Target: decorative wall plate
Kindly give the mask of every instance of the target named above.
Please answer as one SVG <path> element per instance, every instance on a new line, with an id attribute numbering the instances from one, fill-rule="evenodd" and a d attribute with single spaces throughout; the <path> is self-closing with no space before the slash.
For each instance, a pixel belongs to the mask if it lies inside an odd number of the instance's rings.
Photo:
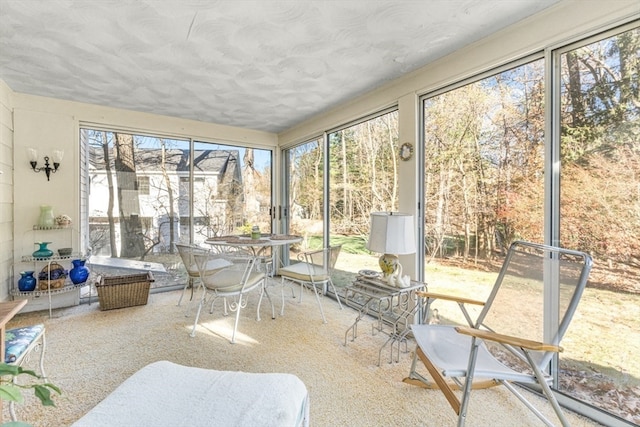
<path id="1" fill-rule="evenodd" d="M 399 151 L 400 158 L 405 161 L 410 160 L 413 154 L 413 148 L 412 144 L 407 142 L 407 143 L 402 144 Z"/>

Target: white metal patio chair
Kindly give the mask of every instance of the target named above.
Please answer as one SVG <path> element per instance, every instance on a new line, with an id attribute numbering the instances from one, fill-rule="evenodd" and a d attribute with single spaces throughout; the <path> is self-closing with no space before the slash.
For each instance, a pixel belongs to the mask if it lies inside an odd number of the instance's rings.
<path id="1" fill-rule="evenodd" d="M 192 301 L 196 286 L 196 283 L 200 284 L 200 279 L 201 273 L 195 261 L 195 255 L 205 255 L 209 253 L 209 250 L 196 245 L 182 244 L 175 244 L 176 249 L 177 249 L 188 276 L 188 279 L 184 286 L 179 300 L 177 305 L 180 306 L 186 291 L 190 286 L 191 290 L 191 299 Z M 214 264 L 205 268 L 204 273 L 206 275 L 213 274 L 218 270 Z"/>
<path id="2" fill-rule="evenodd" d="M 558 353 L 562 351 L 560 343 L 569 325 L 586 284 L 592 264 L 591 257 L 581 252 L 525 242 L 516 242 L 511 245 L 490 295 L 472 326 L 432 325 L 427 324 L 411 325 L 417 346 L 409 376 L 403 380 L 410 384 L 441 390 L 458 416 L 458 426 L 464 425 L 472 389 L 504 385 L 538 417 L 547 425 L 553 425 L 521 392 L 515 384 L 521 384 L 543 392 L 563 426 L 569 425 L 550 387 L 556 380 L 558 371 Z M 417 359 L 422 362 L 433 379 L 433 383 L 417 372 Z M 461 400 L 455 390 L 461 390 Z"/>
<path id="3" fill-rule="evenodd" d="M 314 293 L 323 319 L 323 323 L 327 323 L 320 299 L 319 295 L 325 293 L 328 287 L 332 287 L 341 310 L 342 305 L 331 276 L 341 249 L 342 245 L 336 245 L 323 249 L 304 252 L 298 255 L 299 262 L 279 269 L 278 271 L 281 276 L 282 292 L 282 302 L 281 315 L 284 315 L 284 307 L 285 301 L 284 292 L 284 288 L 287 284 L 287 280 L 300 284 L 300 295 L 299 302 L 302 302 L 302 296 L 305 285 L 309 286 Z"/>
<path id="4" fill-rule="evenodd" d="M 209 252 L 205 254 L 197 254 L 193 256 L 200 271 L 200 278 L 203 289 L 192 331 L 190 335 L 194 338 L 203 305 L 207 303 L 207 295 L 212 296 L 210 313 L 213 313 L 214 303 L 218 297 L 223 297 L 224 316 L 228 314 L 227 309 L 235 313 L 235 318 L 232 336 L 230 342 L 234 344 L 239 320 L 240 310 L 247 306 L 247 293 L 256 290 L 260 292 L 257 308 L 257 320 L 260 321 L 260 308 L 263 297 L 265 293 L 271 305 L 272 318 L 275 319 L 275 308 L 265 286 L 265 273 L 256 271 L 257 258 L 238 253 L 228 252 Z M 217 270 L 211 274 L 212 269 Z"/>

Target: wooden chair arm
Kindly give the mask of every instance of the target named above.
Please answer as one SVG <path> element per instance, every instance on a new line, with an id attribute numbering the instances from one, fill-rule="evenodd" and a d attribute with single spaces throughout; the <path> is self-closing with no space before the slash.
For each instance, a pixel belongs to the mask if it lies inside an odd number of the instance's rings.
<path id="1" fill-rule="evenodd" d="M 536 351 L 545 351 L 562 352 L 563 348 L 559 346 L 520 338 L 496 333 L 489 331 L 468 327 L 463 327 L 459 326 L 454 329 L 459 333 L 501 343 L 524 348 Z"/>
<path id="2" fill-rule="evenodd" d="M 475 300 L 467 298 L 450 295 L 434 293 L 425 291 L 416 291 L 416 296 L 424 298 L 439 299 L 457 302 L 467 304 L 473 304 L 482 306 L 486 305 L 484 301 Z"/>

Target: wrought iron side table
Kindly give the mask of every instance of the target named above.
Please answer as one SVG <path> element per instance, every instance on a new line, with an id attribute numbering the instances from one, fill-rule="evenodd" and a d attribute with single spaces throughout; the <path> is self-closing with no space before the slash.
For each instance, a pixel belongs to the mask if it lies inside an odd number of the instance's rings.
<path id="1" fill-rule="evenodd" d="M 345 347 L 347 343 L 350 332 L 353 342 L 357 336 L 358 325 L 365 315 L 372 315 L 375 320 L 372 326 L 372 335 L 381 331 L 390 337 L 379 350 L 379 365 L 381 352 L 390 342 L 392 354 L 394 344 L 398 344 L 398 353 L 401 341 L 406 344 L 406 335 L 409 330 L 409 325 L 413 320 L 415 315 L 418 320 L 422 319 L 422 305 L 418 300 L 417 291 L 427 291 L 426 283 L 412 280 L 410 286 L 405 288 L 393 287 L 378 278 L 374 278 L 358 275 L 353 283 L 346 287 L 343 301 L 348 305 L 359 310 L 354 323 L 345 331 Z"/>

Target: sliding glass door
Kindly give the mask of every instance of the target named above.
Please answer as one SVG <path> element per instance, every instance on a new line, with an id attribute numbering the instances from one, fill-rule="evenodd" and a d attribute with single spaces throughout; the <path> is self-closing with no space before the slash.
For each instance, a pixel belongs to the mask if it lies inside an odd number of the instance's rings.
<path id="1" fill-rule="evenodd" d="M 273 210 L 272 191 L 272 152 L 268 150 L 203 142 L 194 142 L 192 179 L 193 183 L 194 234 L 193 241 L 198 244 L 210 237 L 228 234 L 250 233 L 252 226 L 258 226 L 263 233 L 270 233 L 272 229 L 272 214 Z"/>
<path id="2" fill-rule="evenodd" d="M 329 235 L 331 244 L 342 244 L 341 265 L 345 284 L 352 282 L 356 273 L 361 269 L 379 270 L 378 261 L 379 254 L 372 254 L 365 248 L 369 237 L 371 212 L 388 211 L 397 211 L 398 201 L 398 123 L 398 110 L 392 110 L 363 120 L 328 134 L 329 156 L 329 200 L 330 214 Z"/>
<path id="3" fill-rule="evenodd" d="M 324 223 L 324 185 L 325 175 L 324 171 L 325 151 L 322 139 L 318 138 L 284 151 L 285 163 L 285 179 L 286 185 L 284 202 L 280 209 L 284 223 L 285 232 L 303 236 L 303 241 L 301 245 L 303 249 L 315 249 L 323 247 Z"/>
<path id="4" fill-rule="evenodd" d="M 377 254 L 372 254 L 364 247 L 368 238 L 371 211 L 396 211 L 398 202 L 397 167 L 398 114 L 397 109 L 376 114 L 329 133 L 325 136 L 285 150 L 285 189 L 287 205 L 284 210 L 289 233 L 304 235 L 303 248 L 320 248 L 327 244 L 342 244 L 342 250 L 339 256 L 334 281 L 338 287 L 351 283 L 359 269 L 377 269 Z"/>

